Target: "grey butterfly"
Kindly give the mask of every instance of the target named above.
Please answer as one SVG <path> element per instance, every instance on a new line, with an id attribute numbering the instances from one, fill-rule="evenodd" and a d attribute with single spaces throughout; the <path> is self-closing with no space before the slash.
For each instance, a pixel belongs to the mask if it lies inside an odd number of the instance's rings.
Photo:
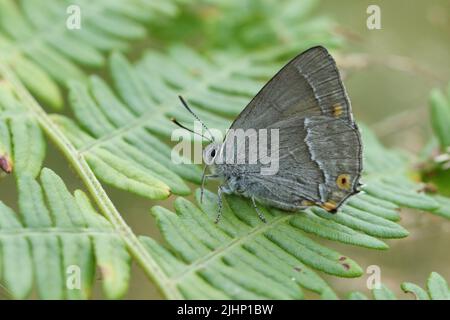
<path id="1" fill-rule="evenodd" d="M 278 152 L 279 159 L 277 172 L 270 175 L 261 174 L 261 163 L 235 163 L 223 160 L 228 157 L 251 152 L 250 143 L 244 144 L 244 148 L 237 148 L 231 135 L 227 134 L 222 143 L 213 142 L 206 147 L 203 156 L 205 161 L 211 165 L 204 167 L 211 169 L 212 174 L 203 174 L 202 183 L 202 195 L 205 178 L 219 178 L 222 182 L 218 190 L 218 208 L 217 223 L 222 211 L 222 194 L 237 194 L 251 199 L 253 205 L 261 220 L 266 221 L 255 203 L 258 202 L 284 210 L 295 211 L 314 205 L 320 206 L 333 214 L 351 196 L 359 192 L 359 181 L 362 169 L 362 145 L 359 130 L 353 119 L 350 102 L 334 60 L 324 47 L 318 46 L 309 49 L 297 56 L 286 65 L 266 84 L 232 123 L 230 130 L 246 130 L 277 129 L 279 133 L 277 151 L 273 148 L 269 152 Z M 197 116 L 191 111 L 184 100 L 180 97 L 185 107 L 199 120 Z"/>

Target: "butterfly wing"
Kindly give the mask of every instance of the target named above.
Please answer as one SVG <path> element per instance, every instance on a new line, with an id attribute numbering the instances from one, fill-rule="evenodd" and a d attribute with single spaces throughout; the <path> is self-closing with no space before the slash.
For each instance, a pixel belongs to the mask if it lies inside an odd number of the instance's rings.
<path id="1" fill-rule="evenodd" d="M 334 60 L 324 47 L 314 47 L 297 56 L 278 72 L 262 89 L 236 119 L 230 129 L 279 129 L 279 170 L 273 175 L 260 175 L 261 164 L 223 164 L 221 170 L 228 175 L 234 175 L 249 196 L 253 196 L 282 209 L 293 209 L 304 206 L 308 203 L 320 204 L 329 211 L 334 211 L 351 195 L 356 193 L 362 166 L 362 148 L 359 132 L 352 116 L 350 103 Z M 232 143 L 227 137 L 224 144 Z M 241 152 L 249 152 L 248 148 Z"/>
<path id="2" fill-rule="evenodd" d="M 318 46 L 307 50 L 294 58 L 279 71 L 257 94 L 232 124 L 230 128 L 253 128 L 258 129 L 267 127 L 271 124 L 295 115 L 303 117 L 325 115 L 340 119 L 353 124 L 353 119 L 351 111 L 351 106 L 334 59 L 324 47 Z"/>

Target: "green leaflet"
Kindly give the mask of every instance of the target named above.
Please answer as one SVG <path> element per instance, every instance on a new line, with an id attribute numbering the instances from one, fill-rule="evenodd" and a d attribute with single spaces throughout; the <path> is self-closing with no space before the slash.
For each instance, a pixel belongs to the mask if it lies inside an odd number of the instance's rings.
<path id="1" fill-rule="evenodd" d="M 0 57 L 8 63 L 31 92 L 53 108 L 60 110 L 63 106 L 63 100 L 58 85 L 65 86 L 67 79 L 74 79 L 83 80 L 85 76 L 80 67 L 98 68 L 104 65 L 106 52 L 113 50 L 125 50 L 128 46 L 128 42 L 143 38 L 146 34 L 145 24 L 161 15 L 168 17 L 173 16 L 178 10 L 174 2 L 158 0 L 154 1 L 138 0 L 123 1 L 117 0 L 87 1 L 83 0 L 69 1 L 51 0 L 31 1 L 23 0 L 16 2 L 12 0 L 1 0 L 0 5 Z M 66 11 L 69 7 L 74 5 L 78 7 L 82 16 L 80 29 L 69 29 L 66 25 L 75 11 Z"/>
<path id="2" fill-rule="evenodd" d="M 432 272 L 429 277 L 427 281 L 427 288 L 429 292 L 429 294 L 432 300 L 450 300 L 450 293 L 448 284 L 444 278 L 439 274 L 435 272 Z"/>
<path id="3" fill-rule="evenodd" d="M 450 176 L 449 163 L 450 165 L 450 131 L 448 123 L 450 122 L 450 83 L 448 83 L 446 92 L 434 87 L 429 96 L 429 105 L 431 125 L 433 130 L 434 135 L 423 149 L 420 155 L 419 160 L 421 161 L 419 171 L 421 178 L 442 195 L 449 196 L 450 184 L 448 183 Z M 448 217 L 449 213 L 448 208 L 448 204 L 445 197 L 436 196 L 435 198 L 441 205 L 441 209 L 434 212 L 438 215 Z"/>
<path id="4" fill-rule="evenodd" d="M 437 201 L 440 205 L 441 206 L 437 209 L 431 212 L 432 213 L 436 215 L 441 216 L 445 218 L 450 219 L 450 199 L 446 197 L 438 195 L 433 196 L 434 200 Z"/>
<path id="5" fill-rule="evenodd" d="M 402 290 L 406 293 L 412 293 L 414 296 L 416 300 L 429 300 L 430 298 L 427 292 L 423 289 L 417 285 L 413 283 L 407 282 L 405 282 L 401 284 L 401 286 Z"/>
<path id="6" fill-rule="evenodd" d="M 386 249 L 388 248 L 387 244 L 382 241 L 363 233 L 357 231 L 343 224 L 336 222 L 329 218 L 326 214 L 322 217 L 307 211 L 301 214 L 292 218 L 289 223 L 295 227 L 310 233 L 315 234 L 324 238 L 349 244 L 358 245 L 369 248 L 380 249 Z"/>
<path id="7" fill-rule="evenodd" d="M 368 297 L 363 294 L 359 292 L 352 292 L 348 295 L 348 299 L 351 300 L 368 300 Z"/>
<path id="8" fill-rule="evenodd" d="M 430 95 L 430 115 L 432 127 L 434 132 L 437 137 L 440 144 L 442 150 L 444 150 L 450 146 L 450 125 L 449 127 L 450 119 L 450 97 L 448 97 L 438 89 L 434 89 Z"/>
<path id="9" fill-rule="evenodd" d="M 0 145 L 0 156 L 2 156 L 10 162 L 10 166 L 13 172 L 18 176 L 26 173 L 34 177 L 38 175 L 41 168 L 45 153 L 46 146 L 42 132 L 36 120 L 30 117 L 26 116 L 25 109 L 6 85 L 0 85 L 0 111 L 5 117 L 0 119 L 0 128 L 1 132 Z"/>
<path id="10" fill-rule="evenodd" d="M 106 297 L 110 299 L 116 299 L 121 297 L 127 292 L 129 283 L 130 273 L 130 257 L 120 236 L 112 236 L 109 234 L 98 234 L 94 236 L 94 252 L 96 259 L 96 263 L 101 272 L 103 291 Z M 108 229 L 112 231 L 110 223 L 95 211 L 85 193 L 77 189 L 74 193 L 75 199 L 89 226 Z"/>
<path id="11" fill-rule="evenodd" d="M 449 289 L 448 284 L 444 278 L 439 274 L 435 272 L 432 272 L 429 277 L 427 281 L 427 289 L 425 290 L 416 284 L 409 282 L 405 282 L 401 284 L 401 289 L 406 293 L 411 293 L 416 300 L 450 300 L 450 293 Z M 372 289 L 373 298 L 376 300 L 396 300 L 397 298 L 393 292 L 389 288 L 382 284 L 379 289 Z M 352 292 L 348 294 L 348 299 L 355 300 L 368 299 L 365 295 L 359 292 Z"/>
<path id="12" fill-rule="evenodd" d="M 69 193 L 61 179 L 52 170 L 44 168 L 40 175 L 40 183 L 28 174 L 21 175 L 18 179 L 19 201 L 20 212 L 19 216 L 0 201 L 0 227 L 1 267 L 2 273 L 1 282 L 13 298 L 26 298 L 35 285 L 39 297 L 43 299 L 85 299 L 90 297 L 94 279 L 96 264 L 100 269 L 104 280 L 103 285 L 105 295 L 109 298 L 119 298 L 124 295 L 128 287 L 130 267 L 130 259 L 122 240 L 109 223 L 94 210 L 83 191 L 76 191 L 74 196 Z M 80 289 L 75 289 L 67 285 L 71 283 L 70 275 L 80 270 Z"/>
<path id="13" fill-rule="evenodd" d="M 8 125 L 6 117 L 0 119 L 0 174 L 0 178 L 3 173 L 11 173 L 13 169 L 12 153 L 11 146 L 11 139 Z M 6 112 L 6 108 L 0 103 L 0 111 L 2 115 Z M 0 97 L 4 91 L 0 89 Z"/>

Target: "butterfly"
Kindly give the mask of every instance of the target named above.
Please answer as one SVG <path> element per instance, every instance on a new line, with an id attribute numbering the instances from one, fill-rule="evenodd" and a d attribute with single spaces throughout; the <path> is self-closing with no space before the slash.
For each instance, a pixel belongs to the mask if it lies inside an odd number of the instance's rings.
<path id="1" fill-rule="evenodd" d="M 222 182 L 218 189 L 218 210 L 216 222 L 219 221 L 222 211 L 222 194 L 236 194 L 249 198 L 261 220 L 266 221 L 256 202 L 288 211 L 296 211 L 312 206 L 318 206 L 333 214 L 349 197 L 359 192 L 362 167 L 362 144 L 359 129 L 353 118 L 350 102 L 334 59 L 323 46 L 316 46 L 305 51 L 291 60 L 264 86 L 236 118 L 222 142 L 211 141 L 202 154 L 206 164 L 202 179 L 202 196 L 206 179 L 217 178 Z M 270 154 L 278 154 L 277 170 L 269 174 L 264 174 L 262 162 L 246 162 L 228 161 L 232 156 L 234 160 L 241 155 L 258 160 L 259 154 L 251 147 L 259 144 L 254 142 L 237 145 L 235 139 L 236 135 L 228 132 L 253 132 L 243 138 L 251 138 L 265 131 L 277 132 L 277 145 L 269 145 Z M 209 131 L 190 108 L 184 99 L 179 97 L 185 108 Z M 206 174 L 206 168 L 210 168 L 212 173 Z"/>

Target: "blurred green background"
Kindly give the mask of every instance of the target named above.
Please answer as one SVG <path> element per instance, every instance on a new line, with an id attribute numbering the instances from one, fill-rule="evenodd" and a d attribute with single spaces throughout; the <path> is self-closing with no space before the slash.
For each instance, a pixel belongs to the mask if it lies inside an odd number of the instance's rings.
<path id="1" fill-rule="evenodd" d="M 338 61 L 345 65 L 368 62 L 368 66 L 349 68 L 345 75 L 345 83 L 351 99 L 356 120 L 368 124 L 387 146 L 403 149 L 417 155 L 429 140 L 431 134 L 428 116 L 427 102 L 430 90 L 435 87 L 445 87 L 450 78 L 450 2 L 446 0 L 417 1 L 397 0 L 373 1 L 323 0 L 315 10 L 315 14 L 329 17 L 339 25 L 333 31 L 347 38 L 347 44 L 339 52 Z M 401 224 L 412 233 L 407 239 L 387 241 L 391 249 L 384 251 L 378 251 L 341 245 L 331 242 L 327 244 L 350 256 L 364 268 L 370 265 L 378 265 L 381 269 L 381 281 L 400 294 L 399 284 L 404 281 L 410 281 L 422 285 L 431 271 L 438 271 L 445 279 L 450 279 L 450 257 L 448 250 L 450 239 L 450 221 L 427 214 L 403 210 Z M 156 204 L 171 208 L 172 200 L 154 202 L 110 188 L 105 188 L 128 223 L 137 234 L 144 234 L 160 240 L 160 235 L 148 210 Z M 131 284 L 127 299 L 154 299 L 161 297 L 138 267 L 134 265 Z M 58 151 L 50 146 L 45 165 L 59 172 L 70 188 L 82 186 Z M 341 279 L 324 275 L 341 296 L 352 290 L 367 292 L 366 284 L 367 276 L 355 279 Z M 382 30 L 368 30 L 366 26 L 366 7 L 371 4 L 378 4 L 381 9 Z M 2 179 L 0 186 L 6 203 L 16 209 L 15 179 Z M 180 27 L 180 39 L 186 35 L 182 32 L 189 32 L 190 20 L 182 13 L 178 20 Z M 189 10 L 200 10 L 199 16 L 209 19 L 209 6 L 191 4 Z M 143 42 L 130 56 L 138 57 L 141 50 L 150 44 Z M 226 48 L 228 44 L 217 35 L 215 42 Z M 187 39 L 190 45 L 202 47 L 196 40 Z M 163 38 L 165 30 L 161 29 L 158 37 Z M 101 297 L 98 289 L 96 296 Z M 220 16 L 220 11 L 213 13 Z"/>

